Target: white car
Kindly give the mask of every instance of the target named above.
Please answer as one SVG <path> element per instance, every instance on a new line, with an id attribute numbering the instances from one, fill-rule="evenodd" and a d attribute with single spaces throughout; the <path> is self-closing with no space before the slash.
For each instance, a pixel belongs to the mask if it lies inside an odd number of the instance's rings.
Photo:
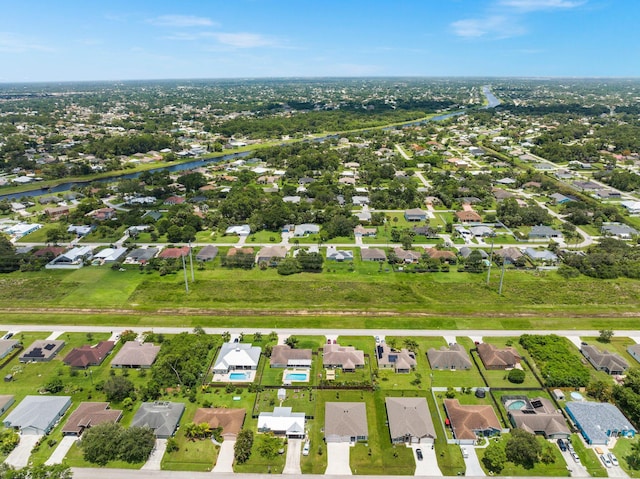
<path id="1" fill-rule="evenodd" d="M 310 451 L 310 442 L 308 441 L 306 441 L 302 450 L 302 455 L 304 456 L 308 456 Z"/>
<path id="2" fill-rule="evenodd" d="M 604 454 L 603 454 L 599 457 L 607 468 L 611 468 L 612 467 L 612 463 L 608 456 Z"/>
<path id="3" fill-rule="evenodd" d="M 575 463 L 576 462 L 577 464 L 581 464 L 580 458 L 579 457 L 575 452 L 571 452 L 571 455 Z"/>
<path id="4" fill-rule="evenodd" d="M 608 453 L 608 457 L 610 460 L 613 466 L 619 466 L 619 463 L 616 457 L 613 453 Z"/>
<path id="5" fill-rule="evenodd" d="M 461 449 L 463 457 L 464 458 L 468 458 L 469 456 L 469 454 L 466 448 L 464 447 L 461 448 Z"/>

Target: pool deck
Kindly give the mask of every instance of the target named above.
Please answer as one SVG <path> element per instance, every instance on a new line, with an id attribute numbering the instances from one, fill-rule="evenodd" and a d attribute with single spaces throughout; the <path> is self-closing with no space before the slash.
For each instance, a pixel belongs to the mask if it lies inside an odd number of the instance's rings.
<path id="1" fill-rule="evenodd" d="M 310 378 L 311 373 L 310 369 L 288 369 L 283 370 L 283 385 L 291 385 L 292 382 L 299 383 L 308 383 Z M 296 379 L 290 380 L 285 379 L 288 374 L 304 374 L 307 378 L 303 380 Z"/>
<path id="2" fill-rule="evenodd" d="M 213 374 L 212 382 L 235 383 L 250 383 L 254 381 L 256 376 L 256 370 L 242 370 L 240 371 L 232 371 L 223 374 L 217 373 Z M 242 373 L 248 376 L 247 378 L 243 379 L 232 379 L 230 374 L 237 374 Z"/>

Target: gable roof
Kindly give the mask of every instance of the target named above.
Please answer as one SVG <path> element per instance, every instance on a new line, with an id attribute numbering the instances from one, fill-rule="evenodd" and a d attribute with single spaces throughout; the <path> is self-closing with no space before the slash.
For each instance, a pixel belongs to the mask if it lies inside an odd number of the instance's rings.
<path id="1" fill-rule="evenodd" d="M 368 436 L 368 429 L 366 413 L 366 406 L 364 402 L 325 402 L 325 436 L 356 437 Z"/>
<path id="2" fill-rule="evenodd" d="M 90 365 L 99 365 L 111 351 L 116 343 L 112 341 L 100 341 L 96 346 L 86 345 L 76 348 L 75 348 L 68 353 L 62 361 L 67 365 L 73 367 L 79 367 L 84 368 Z"/>
<path id="3" fill-rule="evenodd" d="M 38 361 L 49 361 L 64 347 L 65 343 L 63 340 L 36 340 L 19 356 L 19 362 Z"/>
<path id="4" fill-rule="evenodd" d="M 264 247 L 257 253 L 256 258 L 256 262 L 262 261 L 266 260 L 267 261 L 273 258 L 286 258 L 287 250 L 285 246 L 276 245 Z"/>
<path id="5" fill-rule="evenodd" d="M 201 261 L 205 261 L 213 259 L 217 256 L 218 252 L 218 247 L 211 245 L 206 245 L 198 252 L 196 256 L 196 260 Z"/>
<path id="6" fill-rule="evenodd" d="M 47 432 L 57 418 L 63 414 L 71 404 L 71 396 L 65 396 L 31 395 L 25 397 L 5 418 L 3 422 L 6 427 L 19 428 L 19 430 L 30 429 L 39 433 L 43 433 Z"/>
<path id="7" fill-rule="evenodd" d="M 471 367 L 471 362 L 467 353 L 459 344 L 455 343 L 449 347 L 443 346 L 438 350 L 434 348 L 430 348 L 427 353 L 429 362 L 432 369 L 467 369 Z"/>
<path id="8" fill-rule="evenodd" d="M 385 401 L 389 425 L 391 439 L 407 436 L 419 438 L 436 438 L 435 430 L 425 397 L 424 398 L 386 397 Z"/>
<path id="9" fill-rule="evenodd" d="M 118 422 L 122 416 L 122 411 L 109 409 L 109 403 L 105 402 L 83 402 L 78 407 L 69 417 L 62 430 L 62 434 L 74 434 L 79 435 L 87 428 L 106 422 Z"/>
<path id="10" fill-rule="evenodd" d="M 563 415 L 560 411 L 556 410 L 553 404 L 549 399 L 542 397 L 537 397 L 530 400 L 532 408 L 516 410 L 507 410 L 516 427 L 523 429 L 534 434 L 542 432 L 548 437 L 553 435 L 564 434 L 568 436 L 570 432 Z"/>
<path id="11" fill-rule="evenodd" d="M 247 411 L 243 408 L 200 408 L 196 410 L 193 421 L 196 424 L 207 423 L 212 428 L 222 427 L 222 437 L 234 438 L 242 428 Z"/>
<path id="12" fill-rule="evenodd" d="M 214 370 L 229 370 L 230 367 L 257 367 L 261 352 L 261 347 L 253 346 L 249 343 L 239 343 L 227 342 L 222 345 L 214 366 Z"/>
<path id="13" fill-rule="evenodd" d="M 386 256 L 385 252 L 381 249 L 375 248 L 361 248 L 361 259 L 364 260 L 374 261 L 377 260 L 382 260 L 382 261 L 386 260 Z"/>
<path id="14" fill-rule="evenodd" d="M 499 350 L 495 345 L 487 343 L 482 343 L 477 346 L 478 354 L 486 368 L 494 367 L 501 368 L 511 367 L 516 364 L 520 363 L 521 358 L 517 350 L 512 347 L 506 347 Z"/>
<path id="15" fill-rule="evenodd" d="M 459 211 L 455 213 L 459 221 L 468 222 L 479 222 L 483 219 L 482 218 L 477 212 L 470 210 L 466 211 Z"/>
<path id="16" fill-rule="evenodd" d="M 164 259 L 174 258 L 178 258 L 186 256 L 189 254 L 190 250 L 189 246 L 179 247 L 167 248 L 161 251 L 158 257 Z"/>
<path id="17" fill-rule="evenodd" d="M 305 433 L 305 412 L 292 412 L 292 407 L 275 407 L 273 412 L 260 412 L 258 419 L 258 429 L 261 431 L 266 431 L 283 432 L 288 435 L 294 435 L 299 436 Z"/>
<path id="18" fill-rule="evenodd" d="M 608 403 L 604 403 L 585 401 L 567 401 L 565 407 L 571 417 L 591 442 L 606 444 L 609 439 L 606 431 L 637 431 L 634 427 L 615 405 Z"/>
<path id="19" fill-rule="evenodd" d="M 325 344 L 323 347 L 323 366 L 337 366 L 346 369 L 353 369 L 356 367 L 364 366 L 364 352 L 356 349 L 351 346 L 342 346 L 338 344 Z"/>
<path id="20" fill-rule="evenodd" d="M 594 346 L 590 345 L 582 345 L 581 350 L 590 362 L 596 367 L 600 369 L 605 369 L 610 372 L 613 371 L 626 371 L 629 367 L 629 365 L 625 359 L 619 355 L 605 350 L 600 350 Z"/>
<path id="21" fill-rule="evenodd" d="M 174 434 L 186 406 L 182 403 L 163 401 L 161 402 L 148 402 L 142 403 L 135 415 L 131 423 L 131 427 L 148 427 L 154 431 L 156 437 L 168 437 Z"/>
<path id="22" fill-rule="evenodd" d="M 493 430 L 501 431 L 501 426 L 493 408 L 489 405 L 461 405 L 457 399 L 444 399 L 444 406 L 448 417 L 451 423 L 453 434 L 456 439 L 476 439 L 476 431 Z"/>
<path id="23" fill-rule="evenodd" d="M 404 371 L 414 368 L 417 364 L 415 353 L 403 348 L 399 350 L 392 349 L 387 343 L 382 343 L 376 346 L 376 356 L 380 367 L 384 367 L 386 365 L 392 365 L 396 371 L 400 370 Z"/>
<path id="24" fill-rule="evenodd" d="M 152 343 L 141 343 L 137 341 L 128 341 L 123 346 L 111 362 L 111 366 L 133 367 L 142 366 L 151 366 L 155 360 L 160 350 L 160 345 L 157 346 Z"/>

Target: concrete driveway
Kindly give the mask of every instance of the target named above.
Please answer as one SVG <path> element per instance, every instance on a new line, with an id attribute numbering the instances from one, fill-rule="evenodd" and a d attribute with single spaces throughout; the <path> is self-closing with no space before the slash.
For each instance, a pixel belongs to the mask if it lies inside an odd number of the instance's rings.
<path id="1" fill-rule="evenodd" d="M 431 444 L 411 444 L 410 446 L 413 452 L 416 463 L 415 476 L 443 476 L 443 475 L 438 466 L 437 462 L 436 451 L 432 448 Z M 416 449 L 421 449 L 423 456 L 423 460 L 418 460 L 416 453 Z"/>
<path id="2" fill-rule="evenodd" d="M 283 474 L 292 474 L 301 475 L 301 468 L 300 464 L 302 445 L 303 439 L 289 439 L 287 446 L 287 453 L 285 466 L 283 470 Z"/>
<path id="3" fill-rule="evenodd" d="M 5 463 L 16 468 L 23 468 L 28 465 L 30 455 L 34 445 L 44 436 L 40 435 L 22 435 L 21 433 L 19 443 L 13 451 L 9 455 L 5 461 Z"/>
<path id="4" fill-rule="evenodd" d="M 475 448 L 471 446 L 464 446 L 468 453 L 468 457 L 464 459 L 466 467 L 465 476 L 475 476 L 477 477 L 486 475 L 480 464 Z"/>
<path id="5" fill-rule="evenodd" d="M 76 436 L 64 436 L 54 451 L 44 464 L 47 465 L 61 464 L 67 453 L 72 446 L 79 438 Z"/>
<path id="6" fill-rule="evenodd" d="M 324 475 L 352 475 L 349 463 L 350 455 L 350 443 L 328 443 L 327 446 L 328 454 L 327 452 L 328 465 Z"/>
<path id="7" fill-rule="evenodd" d="M 155 447 L 148 459 L 141 469 L 150 470 L 161 470 L 161 461 L 163 457 L 166 450 L 167 444 L 167 439 L 156 439 Z"/>
<path id="8" fill-rule="evenodd" d="M 590 477 L 584 466 L 575 462 L 571 455 L 569 451 L 564 451 L 566 452 L 561 452 L 562 456 L 566 463 L 568 471 L 570 471 L 570 475 L 573 477 Z"/>
<path id="9" fill-rule="evenodd" d="M 217 460 L 212 472 L 233 472 L 234 448 L 236 440 L 224 440 L 220 448 Z"/>

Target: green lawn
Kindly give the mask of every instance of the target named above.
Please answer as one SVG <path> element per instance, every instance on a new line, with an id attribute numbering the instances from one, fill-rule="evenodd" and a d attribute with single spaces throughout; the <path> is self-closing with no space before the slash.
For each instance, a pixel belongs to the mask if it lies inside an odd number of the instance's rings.
<path id="1" fill-rule="evenodd" d="M 571 442 L 575 451 L 580 458 L 582 464 L 586 469 L 589 474 L 593 477 L 607 477 L 607 471 L 593 449 L 585 447 L 585 446 L 581 438 L 578 434 L 571 434 Z"/>
<path id="2" fill-rule="evenodd" d="M 629 476 L 635 478 L 640 478 L 640 470 L 633 469 L 629 466 L 628 457 L 632 452 L 631 446 L 640 439 L 634 439 L 618 438 L 615 446 L 612 450 L 616 456 L 620 464 L 620 465 Z"/>
<path id="3" fill-rule="evenodd" d="M 286 446 L 283 440 L 283 453 L 278 455 L 274 458 L 263 457 L 259 452 L 260 445 L 265 437 L 263 434 L 255 434 L 251 456 L 247 462 L 243 464 L 234 463 L 234 472 L 241 473 L 258 473 L 281 474 L 284 467 L 286 456 Z"/>

